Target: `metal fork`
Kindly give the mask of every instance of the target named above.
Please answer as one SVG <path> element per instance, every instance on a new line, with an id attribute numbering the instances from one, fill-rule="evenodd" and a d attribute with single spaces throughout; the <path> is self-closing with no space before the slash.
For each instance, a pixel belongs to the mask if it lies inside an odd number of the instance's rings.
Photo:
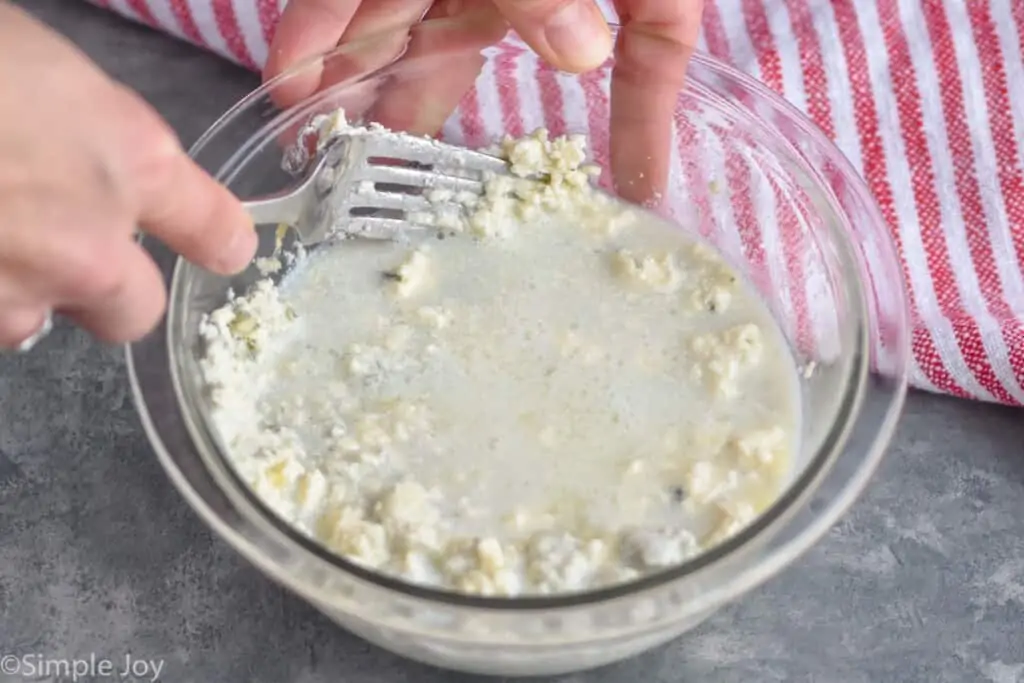
<path id="1" fill-rule="evenodd" d="M 287 224 L 295 229 L 301 242 L 308 246 L 335 235 L 379 239 L 393 239 L 410 230 L 427 227 L 416 215 L 441 210 L 462 210 L 462 205 L 455 199 L 464 193 L 482 195 L 487 174 L 507 174 L 507 162 L 497 157 L 424 138 L 372 129 L 358 129 L 342 133 L 328 142 L 312 167 L 295 188 L 243 202 L 255 224 Z M 434 190 L 446 191 L 439 196 Z"/>

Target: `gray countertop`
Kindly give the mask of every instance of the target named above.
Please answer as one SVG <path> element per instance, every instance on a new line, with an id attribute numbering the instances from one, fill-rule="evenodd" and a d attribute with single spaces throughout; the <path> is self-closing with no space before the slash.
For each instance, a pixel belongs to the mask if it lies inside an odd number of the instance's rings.
<path id="1" fill-rule="evenodd" d="M 263 577 L 208 531 L 170 485 L 150 448 L 132 406 L 121 349 L 103 348 L 72 329 L 60 328 L 35 353 L 0 359 L 0 653 L 58 659 L 95 655 L 123 662 L 125 656 L 163 661 L 161 680 L 177 683 L 327 683 L 455 682 L 478 680 L 409 663 L 354 638 Z M 1020 411 L 914 393 L 885 462 L 864 497 L 827 538 L 783 574 L 679 641 L 630 661 L 562 681 L 700 681 L 757 683 L 771 681 L 940 683 L 965 681 L 1024 682 L 1024 414 Z M 19 0 L 73 40 L 117 78 L 138 89 L 190 143 L 230 104 L 257 84 L 255 77 L 196 50 L 71 0 Z M 0 681 L 25 679 L 0 673 Z"/>

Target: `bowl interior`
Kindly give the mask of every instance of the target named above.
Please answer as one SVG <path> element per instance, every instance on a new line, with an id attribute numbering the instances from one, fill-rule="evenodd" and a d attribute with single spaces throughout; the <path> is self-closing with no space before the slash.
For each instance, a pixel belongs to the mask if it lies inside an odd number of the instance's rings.
<path id="1" fill-rule="evenodd" d="M 688 86 L 679 96 L 673 119 L 668 184 L 657 209 L 682 229 L 711 243 L 762 293 L 801 368 L 802 444 L 787 493 L 765 516 L 768 520 L 725 545 L 742 546 L 807 495 L 826 474 L 834 454 L 841 450 L 861 403 L 869 371 L 905 380 L 905 324 L 900 285 L 891 290 L 888 245 L 882 243 L 880 283 L 866 277 L 874 236 L 860 237 L 854 227 L 856 209 L 865 201 L 844 160 L 800 116 L 741 75 L 698 55 L 692 62 Z M 470 57 L 479 58 L 481 71 L 473 90 L 444 122 L 439 135 L 447 141 L 477 147 L 544 126 L 554 133 L 581 132 L 591 138 L 593 159 L 604 171 L 601 181 L 607 188 L 630 180 L 616 176 L 609 162 L 609 98 L 612 64 L 582 78 L 545 69 L 514 35 L 480 53 L 454 51 L 381 61 L 381 42 L 349 46 L 325 60 L 315 60 L 251 96 L 227 113 L 191 150 L 196 160 L 242 198 L 285 189 L 295 182 L 282 164 L 299 128 L 315 115 L 343 108 L 365 123 L 377 121 L 394 126 L 382 104 L 396 84 L 439 74 Z M 233 278 L 218 277 L 179 259 L 174 266 L 166 333 L 170 370 L 192 440 L 209 467 L 229 478 L 215 432 L 205 421 L 206 401 L 199 369 L 198 327 L 203 316 L 225 303 L 229 291 L 242 291 L 262 276 L 253 268 Z M 261 233 L 260 256 L 273 252 L 275 231 L 268 225 Z M 226 490 L 238 483 L 223 479 Z"/>

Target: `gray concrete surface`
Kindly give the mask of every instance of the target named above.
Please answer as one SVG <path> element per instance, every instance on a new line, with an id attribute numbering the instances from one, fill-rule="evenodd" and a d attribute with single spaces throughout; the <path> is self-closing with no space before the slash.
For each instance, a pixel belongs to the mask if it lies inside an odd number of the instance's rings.
<path id="1" fill-rule="evenodd" d="M 261 576 L 203 526 L 168 483 L 150 449 L 131 405 L 121 350 L 97 346 L 77 331 L 61 328 L 31 356 L 0 358 L 0 655 L 62 659 L 95 656 L 123 662 L 125 657 L 163 661 L 160 680 L 178 683 L 435 683 L 477 680 L 405 662 L 352 637 Z M 865 683 L 1022 682 L 1024 675 L 1024 415 L 1020 411 L 914 394 L 888 457 L 866 495 L 827 538 L 787 572 L 683 639 L 629 662 L 562 680 L 655 683 L 675 681 Z M 141 91 L 190 143 L 228 105 L 257 83 L 254 77 L 198 51 L 108 16 L 73 0 L 20 0 L 25 5 L 72 38 L 113 75 Z M 32 680 L 32 676 L 0 675 L 0 681 Z M 112 676 L 78 680 L 120 680 Z"/>

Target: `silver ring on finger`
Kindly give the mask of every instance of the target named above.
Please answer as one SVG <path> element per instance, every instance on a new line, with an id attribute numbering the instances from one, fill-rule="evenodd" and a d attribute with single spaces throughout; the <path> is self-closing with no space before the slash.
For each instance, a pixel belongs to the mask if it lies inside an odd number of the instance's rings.
<path id="1" fill-rule="evenodd" d="M 50 333 L 53 327 L 53 316 L 52 311 L 47 310 L 43 320 L 39 327 L 31 335 L 24 339 L 10 352 L 17 353 L 25 353 L 29 351 L 33 348 Z"/>

